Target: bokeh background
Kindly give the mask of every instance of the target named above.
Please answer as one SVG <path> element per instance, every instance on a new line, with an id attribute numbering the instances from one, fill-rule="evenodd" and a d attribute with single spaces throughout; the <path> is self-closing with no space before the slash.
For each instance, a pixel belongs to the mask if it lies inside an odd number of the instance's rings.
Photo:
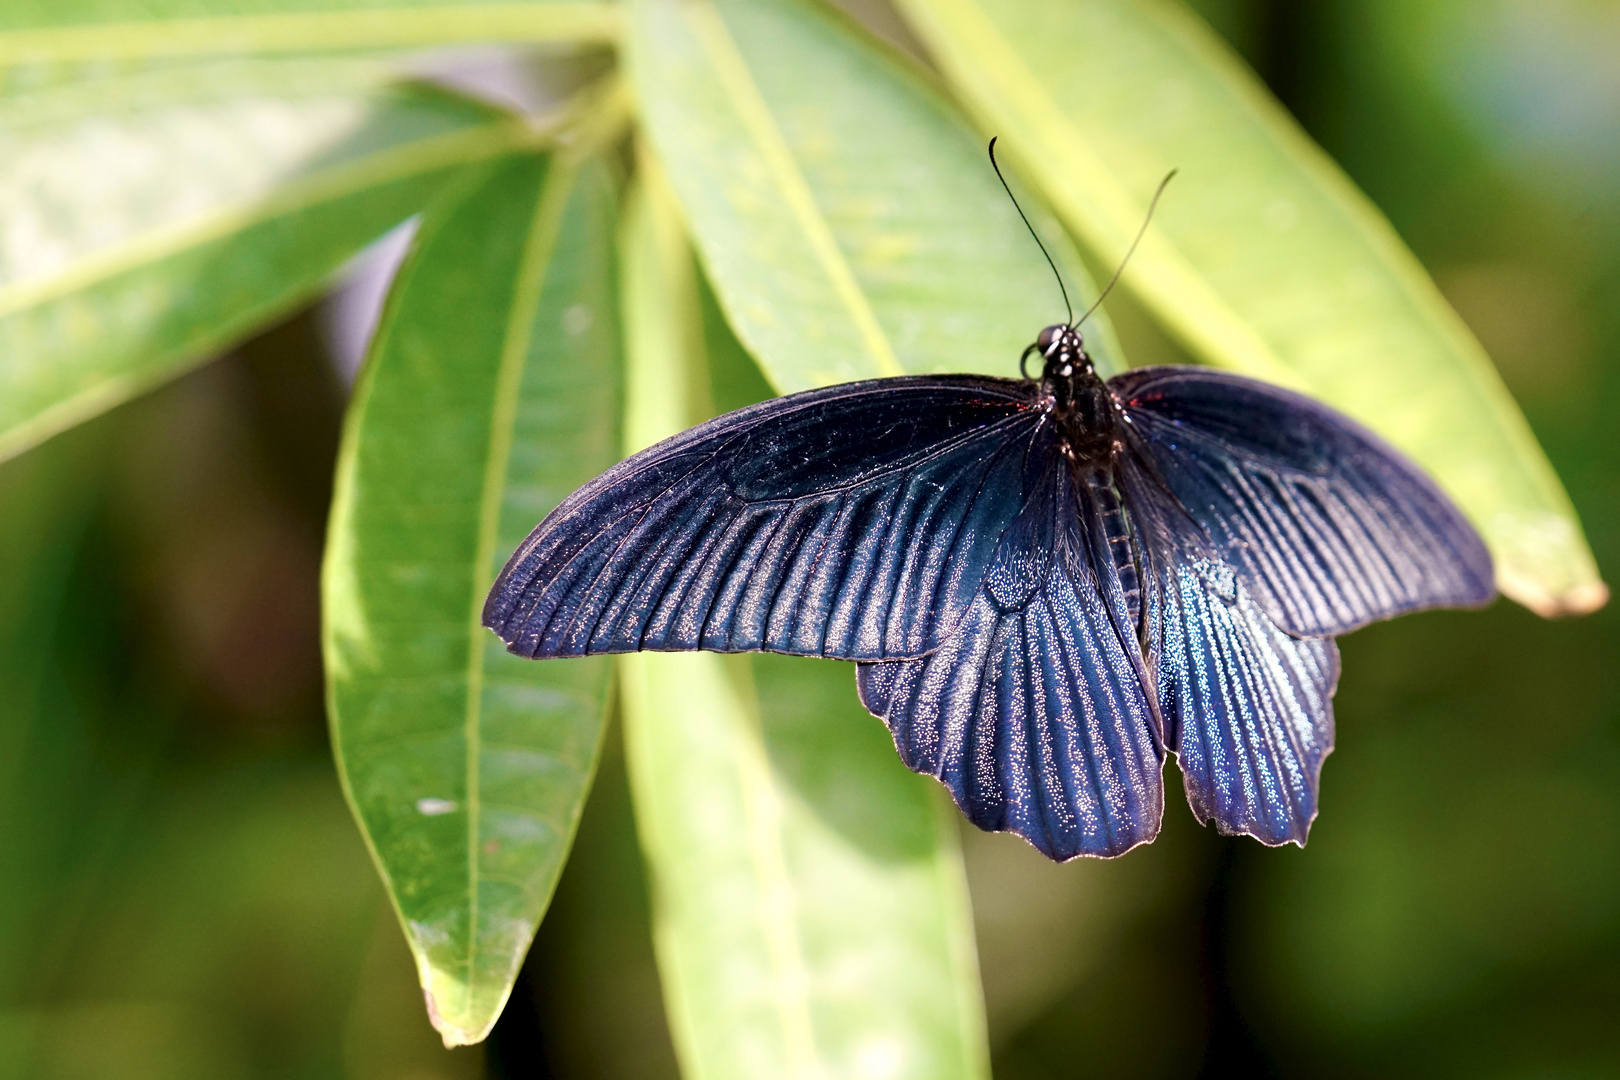
<path id="1" fill-rule="evenodd" d="M 190 376 L 0 466 L 0 1077 L 258 1078 L 673 1077 L 621 758 L 612 741 L 570 864 L 503 1020 L 486 1047 L 445 1052 L 426 1021 L 408 953 L 340 794 L 326 744 L 317 639 L 317 566 L 346 381 L 323 310 L 304 311 Z M 1322 811 L 1307 849 L 1270 850 L 1201 830 L 1173 797 L 1161 840 L 1118 861 L 1052 866 L 1012 837 L 965 835 L 997 1077 L 1381 1076 L 1610 1077 L 1620 1070 L 1620 612 L 1548 623 L 1503 600 L 1483 613 L 1428 613 L 1344 638 L 1337 749 L 1324 768 Z M 1201 0 L 1195 4 L 1384 211 L 1491 353 L 1556 466 L 1610 576 L 1620 560 L 1620 4 L 1603 0 Z M 1122 297 L 1109 303 L 1136 363 L 1176 361 L 1178 352 Z M 867 3 L 861 12 L 905 42 L 893 14 Z"/>

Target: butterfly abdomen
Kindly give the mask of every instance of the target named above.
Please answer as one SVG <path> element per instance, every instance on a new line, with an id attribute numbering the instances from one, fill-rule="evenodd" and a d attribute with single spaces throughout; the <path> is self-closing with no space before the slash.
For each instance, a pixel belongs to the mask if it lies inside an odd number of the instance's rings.
<path id="1" fill-rule="evenodd" d="M 1101 536 L 1093 535 L 1094 559 L 1110 564 L 1117 576 L 1132 625 L 1141 626 L 1141 583 L 1138 542 L 1114 479 L 1114 462 L 1124 442 L 1124 418 L 1121 406 L 1109 388 L 1090 368 L 1051 370 L 1051 363 L 1042 385 L 1063 440 L 1063 452 L 1076 479 L 1076 489 L 1085 489 L 1101 524 Z"/>
<path id="2" fill-rule="evenodd" d="M 1098 554 L 1109 561 L 1117 575 L 1132 624 L 1140 624 L 1141 598 L 1141 581 L 1136 537 L 1119 491 L 1110 479 L 1100 476 L 1088 485 L 1101 522 L 1104 550 Z"/>

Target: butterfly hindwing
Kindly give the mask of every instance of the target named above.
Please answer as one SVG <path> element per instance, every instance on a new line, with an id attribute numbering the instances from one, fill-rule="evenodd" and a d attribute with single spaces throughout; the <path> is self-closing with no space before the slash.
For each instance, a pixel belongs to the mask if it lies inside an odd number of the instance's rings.
<path id="1" fill-rule="evenodd" d="M 864 705 L 889 725 L 902 759 L 911 769 L 940 778 L 973 823 L 987 830 L 1016 832 L 1053 859 L 1118 855 L 1156 836 L 1162 812 L 1161 749 L 1155 718 L 1139 674 L 1143 667 L 1111 562 L 1099 560 L 1097 506 L 1076 488 L 1066 464 L 1045 459 L 1057 451 L 1050 436 L 1031 453 L 1032 467 L 1044 468 L 1043 482 L 1007 535 L 960 624 L 933 654 L 913 660 L 861 664 L 857 681 Z"/>
<path id="2" fill-rule="evenodd" d="M 1221 833 L 1250 835 L 1271 846 L 1291 841 L 1303 845 L 1316 811 L 1320 769 L 1333 744 L 1332 698 L 1338 677 L 1338 648 L 1330 637 L 1296 637 L 1278 627 L 1256 601 L 1242 578 L 1138 465 L 1126 464 L 1122 475 L 1148 554 L 1146 561 L 1149 650 L 1167 745 L 1176 752 L 1191 808 L 1201 821 L 1214 820 Z"/>
<path id="3" fill-rule="evenodd" d="M 487 601 L 483 619 L 520 655 L 539 657 L 651 650 L 767 651 L 862 660 L 919 655 L 937 646 L 968 608 L 1003 534 L 1025 501 L 1025 451 L 1041 421 L 1027 386 L 1013 381 L 963 376 L 895 379 L 849 384 L 773 400 L 711 421 L 630 458 L 577 492 L 539 525 L 508 562 Z"/>
<path id="4" fill-rule="evenodd" d="M 1304 843 L 1315 815 L 1321 764 L 1333 745 L 1332 696 L 1338 673 L 1338 650 L 1332 638 L 1295 638 L 1276 627 L 1252 599 L 1240 578 L 1221 562 L 1178 565 L 1162 579 L 1163 608 L 1159 659 L 1159 699 L 1193 811 L 1204 822 L 1213 819 L 1224 834 L 1248 834 L 1267 844 Z"/>
<path id="5" fill-rule="evenodd" d="M 1341 415 L 1294 393 L 1222 372 L 1187 368 L 1146 368 L 1110 380 L 1161 481 L 1202 528 L 1223 559 L 1239 572 L 1249 593 L 1278 625 L 1298 635 L 1335 635 L 1374 620 L 1428 607 L 1480 605 L 1494 596 L 1490 557 L 1473 528 L 1426 476 L 1377 437 Z"/>

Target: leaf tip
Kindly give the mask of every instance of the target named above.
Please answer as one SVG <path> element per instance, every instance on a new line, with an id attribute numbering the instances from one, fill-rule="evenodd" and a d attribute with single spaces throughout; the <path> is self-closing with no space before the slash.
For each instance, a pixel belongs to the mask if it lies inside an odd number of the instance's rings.
<path id="1" fill-rule="evenodd" d="M 438 1008 L 433 991 L 425 986 L 423 990 L 426 1008 L 430 1022 L 440 1035 L 447 1050 L 462 1046 L 473 1045 L 483 1041 L 488 1035 L 494 1024 L 493 1016 L 481 1029 L 475 1030 L 459 1026 L 443 1016 Z"/>
<path id="2" fill-rule="evenodd" d="M 1609 590 L 1605 582 L 1594 580 L 1574 587 L 1554 598 L 1554 603 L 1549 611 L 1538 612 L 1546 617 L 1580 616 L 1592 613 L 1605 606 L 1609 598 Z"/>
<path id="3" fill-rule="evenodd" d="M 1504 567 L 1498 574 L 1498 588 L 1503 595 L 1520 603 L 1543 618 L 1575 617 L 1590 614 L 1605 606 L 1609 598 L 1609 587 L 1600 580 L 1594 579 L 1575 584 L 1557 593 L 1548 591 L 1543 583 L 1507 572 Z"/>

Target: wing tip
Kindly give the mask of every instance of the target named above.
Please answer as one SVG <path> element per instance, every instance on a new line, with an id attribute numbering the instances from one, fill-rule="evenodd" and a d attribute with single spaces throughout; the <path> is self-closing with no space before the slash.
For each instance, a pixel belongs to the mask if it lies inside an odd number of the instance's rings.
<path id="1" fill-rule="evenodd" d="M 480 614 L 480 624 L 496 635 L 505 645 L 508 651 L 521 656 L 532 655 L 519 650 L 521 636 L 513 626 L 511 598 L 507 594 L 504 574 L 493 586 L 487 596 Z"/>
<path id="2" fill-rule="evenodd" d="M 1015 836 L 1048 860 L 1061 864 L 1084 859 L 1108 860 L 1118 858 L 1139 847 L 1152 843 L 1158 837 L 1162 823 L 1162 803 L 1159 813 L 1129 832 L 1117 835 L 1111 830 L 1105 833 L 1106 838 L 1100 845 L 1082 837 L 1079 842 L 1054 835 L 1050 829 L 1029 828 L 1018 823 L 1007 823 L 1004 814 L 999 814 L 989 821 L 982 821 L 951 785 L 937 777 L 932 777 L 949 791 L 964 817 L 979 830 L 991 834 Z"/>
<path id="3" fill-rule="evenodd" d="M 1073 828 L 1060 831 L 1049 826 L 1046 813 L 1035 815 L 1035 820 L 1010 820 L 1009 805 L 982 806 L 952 785 L 941 780 L 967 819 L 985 832 L 1014 834 L 1052 862 L 1065 863 L 1084 858 L 1113 859 L 1154 841 L 1161 830 L 1164 804 L 1162 782 L 1150 784 L 1150 796 L 1134 807 L 1123 808 L 1108 816 L 1100 829 Z"/>

